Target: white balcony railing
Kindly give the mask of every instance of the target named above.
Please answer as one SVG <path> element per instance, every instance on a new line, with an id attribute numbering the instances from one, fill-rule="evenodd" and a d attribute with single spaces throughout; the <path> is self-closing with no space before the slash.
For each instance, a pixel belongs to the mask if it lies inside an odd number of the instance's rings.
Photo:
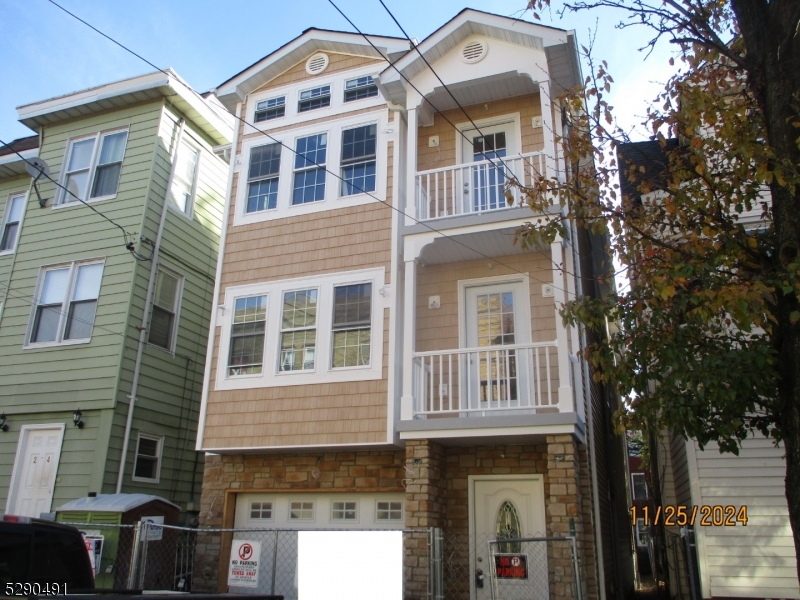
<path id="1" fill-rule="evenodd" d="M 558 345 L 554 342 L 495 346 L 415 353 L 413 367 L 414 385 L 414 417 L 445 415 L 453 417 L 486 414 L 499 414 L 505 411 L 527 410 L 531 412 L 546 408 L 548 412 L 558 410 Z"/>
<path id="2" fill-rule="evenodd" d="M 539 152 L 505 157 L 488 161 L 475 162 L 421 172 L 416 175 L 416 188 L 417 218 L 423 221 L 433 219 L 501 210 L 509 208 L 506 196 L 507 180 L 516 181 L 525 186 L 531 185 L 536 176 L 545 172 L 545 156 L 543 152 Z M 513 206 L 519 206 L 521 194 L 517 187 L 512 186 L 508 188 L 513 199 Z"/>

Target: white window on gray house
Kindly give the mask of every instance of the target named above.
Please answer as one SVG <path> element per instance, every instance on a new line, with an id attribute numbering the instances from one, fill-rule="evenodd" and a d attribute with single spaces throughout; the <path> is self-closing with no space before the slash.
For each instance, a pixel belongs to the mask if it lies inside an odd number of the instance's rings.
<path id="1" fill-rule="evenodd" d="M 377 504 L 376 517 L 378 521 L 398 521 L 403 520 L 403 507 L 401 501 L 394 502 L 386 501 L 378 501 Z"/>
<path id="2" fill-rule="evenodd" d="M 300 92 L 298 106 L 298 112 L 303 112 L 319 108 L 330 106 L 331 95 L 330 92 L 331 88 L 329 84 Z"/>
<path id="3" fill-rule="evenodd" d="M 631 473 L 632 489 L 632 500 L 646 500 L 648 496 L 646 480 L 644 473 Z"/>
<path id="4" fill-rule="evenodd" d="M 356 284 L 334 287 L 333 332 L 333 344 L 332 367 L 349 367 L 370 365 L 371 311 L 371 283 Z"/>
<path id="5" fill-rule="evenodd" d="M 133 472 L 132 479 L 138 481 L 158 483 L 160 476 L 160 471 L 163 443 L 163 437 L 143 433 L 139 433 L 137 442 L 135 462 Z"/>
<path id="6" fill-rule="evenodd" d="M 341 192 L 342 196 L 375 191 L 376 183 L 376 125 L 372 124 L 344 130 L 342 134 L 342 150 L 341 155 L 342 185 Z"/>
<path id="7" fill-rule="evenodd" d="M 348 80 L 345 83 L 344 101 L 348 102 L 370 97 L 378 96 L 378 89 L 374 81 L 372 76 L 365 76 Z"/>
<path id="8" fill-rule="evenodd" d="M 281 149 L 281 143 L 273 143 L 265 145 L 253 147 L 250 152 L 250 157 L 248 175 L 248 195 L 246 207 L 246 213 L 252 213 L 276 208 L 278 191 Z"/>
<path id="9" fill-rule="evenodd" d="M 37 292 L 37 299 L 34 305 L 29 343 L 59 343 L 71 341 L 87 341 L 91 338 L 104 265 L 100 262 L 94 263 L 73 263 L 69 265 L 45 269 L 41 272 Z"/>
<path id="10" fill-rule="evenodd" d="M 284 293 L 283 300 L 281 328 L 280 365 L 280 371 L 286 371 L 314 370 L 315 362 L 317 301 L 318 290 L 313 289 L 288 292 Z"/>
<path id="11" fill-rule="evenodd" d="M 263 355 L 265 335 L 267 295 L 236 298 L 232 323 L 228 369 L 228 376 L 260 374 L 263 368 Z"/>
<path id="12" fill-rule="evenodd" d="M 154 292 L 148 336 L 148 343 L 155 345 L 170 351 L 174 351 L 177 331 L 177 324 L 181 292 L 182 278 L 162 268 L 159 268 Z"/>
<path id="13" fill-rule="evenodd" d="M 290 520 L 314 520 L 314 503 L 311 501 L 290 501 L 290 511 L 289 516 Z"/>
<path id="14" fill-rule="evenodd" d="M 91 137 L 70 141 L 65 159 L 65 175 L 64 184 L 68 191 L 62 193 L 59 204 L 64 204 L 84 200 L 108 197 L 117 195 L 122 163 L 129 131 L 114 131 L 116 132 L 99 133 Z"/>
<path id="15" fill-rule="evenodd" d="M 192 214 L 199 163 L 199 150 L 182 139 L 179 147 L 170 192 L 170 200 L 174 206 L 187 215 Z"/>
<path id="16" fill-rule="evenodd" d="M 256 106 L 254 117 L 254 122 L 260 122 L 279 118 L 285 116 L 285 96 L 278 97 L 258 102 Z"/>
<path id="17" fill-rule="evenodd" d="M 18 237 L 25 206 L 25 194 L 18 194 L 10 197 L 7 204 L 2 224 L 2 232 L 0 235 L 0 252 L 12 252 L 15 248 Z"/>
<path id="18" fill-rule="evenodd" d="M 357 503 L 354 501 L 345 501 L 341 502 L 332 502 L 331 520 L 348 520 L 353 521 L 357 520 Z"/>

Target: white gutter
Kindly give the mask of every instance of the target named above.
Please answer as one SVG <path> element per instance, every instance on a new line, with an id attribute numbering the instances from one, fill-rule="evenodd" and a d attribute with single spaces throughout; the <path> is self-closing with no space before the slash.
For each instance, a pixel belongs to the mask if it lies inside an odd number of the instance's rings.
<path id="1" fill-rule="evenodd" d="M 226 240 L 229 216 L 232 203 L 232 182 L 237 159 L 237 152 L 243 103 L 238 101 L 235 113 L 236 117 L 232 143 L 228 177 L 226 185 L 226 200 L 223 212 L 217 265 L 215 279 L 214 295 L 212 299 L 212 309 L 209 324 L 209 334 L 200 409 L 198 417 L 198 428 L 196 442 L 196 451 L 203 451 L 203 439 L 205 426 L 208 397 L 211 383 L 210 379 L 213 362 L 213 353 L 219 308 L 218 304 L 219 300 Z"/>
<path id="2" fill-rule="evenodd" d="M 116 489 L 117 494 L 121 493 L 124 476 L 133 417 L 143 354 L 149 321 L 152 298 L 157 276 L 159 251 L 168 211 L 169 195 L 177 164 L 177 157 L 183 133 L 185 121 L 182 117 L 179 121 L 179 127 L 172 158 L 172 166 L 165 194 L 158 231 L 154 242 L 148 286 L 141 324 L 131 391 L 129 397 L 129 404 Z"/>

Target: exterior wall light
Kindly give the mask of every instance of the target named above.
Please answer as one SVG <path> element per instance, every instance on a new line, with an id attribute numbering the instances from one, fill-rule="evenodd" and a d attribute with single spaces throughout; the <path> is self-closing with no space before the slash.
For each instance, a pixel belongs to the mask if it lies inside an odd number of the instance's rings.
<path id="1" fill-rule="evenodd" d="M 73 420 L 74 426 L 82 429 L 84 426 L 84 422 L 81 420 L 82 416 L 82 412 L 78 409 L 74 411 L 73 416 Z"/>
<path id="2" fill-rule="evenodd" d="M 7 418 L 4 412 L 0 415 L 0 431 L 4 432 L 8 431 L 9 427 L 7 423 Z"/>

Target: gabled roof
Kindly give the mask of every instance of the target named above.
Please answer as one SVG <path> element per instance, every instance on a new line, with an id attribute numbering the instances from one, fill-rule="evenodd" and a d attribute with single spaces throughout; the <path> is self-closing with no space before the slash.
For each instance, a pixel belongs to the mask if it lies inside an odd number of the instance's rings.
<path id="1" fill-rule="evenodd" d="M 17 110 L 20 122 L 38 133 L 39 127 L 70 119 L 124 107 L 130 104 L 169 97 L 170 103 L 180 110 L 184 116 L 206 133 L 217 144 L 229 143 L 232 139 L 233 117 L 218 105 L 213 108 L 211 102 L 202 98 L 170 68 L 118 81 L 21 106 Z"/>
<path id="2" fill-rule="evenodd" d="M 15 177 L 26 173 L 26 159 L 34 158 L 38 156 L 39 141 L 39 135 L 26 137 L 17 139 L 11 142 L 6 146 L 0 147 L 0 177 Z"/>
<path id="3" fill-rule="evenodd" d="M 361 34 L 314 28 L 308 28 L 300 35 L 219 85 L 216 90 L 217 97 L 229 110 L 233 111 L 237 102 L 243 101 L 246 95 L 257 89 L 317 51 L 325 51 L 394 60 L 409 50 L 409 42 L 403 38 L 384 36 L 367 35 L 368 39 L 381 51 L 377 53 Z"/>
<path id="4" fill-rule="evenodd" d="M 478 35 L 544 51 L 547 55 L 551 73 L 556 92 L 581 82 L 580 67 L 578 62 L 574 32 L 472 9 L 466 8 L 423 40 L 417 47 L 429 64 L 433 63 L 470 36 Z M 386 67 L 380 76 L 380 81 L 395 102 L 402 101 L 405 92 L 398 70 L 409 80 L 428 68 L 415 49 L 396 61 L 394 67 Z M 552 63 L 560 62 L 563 73 L 555 73 Z"/>

